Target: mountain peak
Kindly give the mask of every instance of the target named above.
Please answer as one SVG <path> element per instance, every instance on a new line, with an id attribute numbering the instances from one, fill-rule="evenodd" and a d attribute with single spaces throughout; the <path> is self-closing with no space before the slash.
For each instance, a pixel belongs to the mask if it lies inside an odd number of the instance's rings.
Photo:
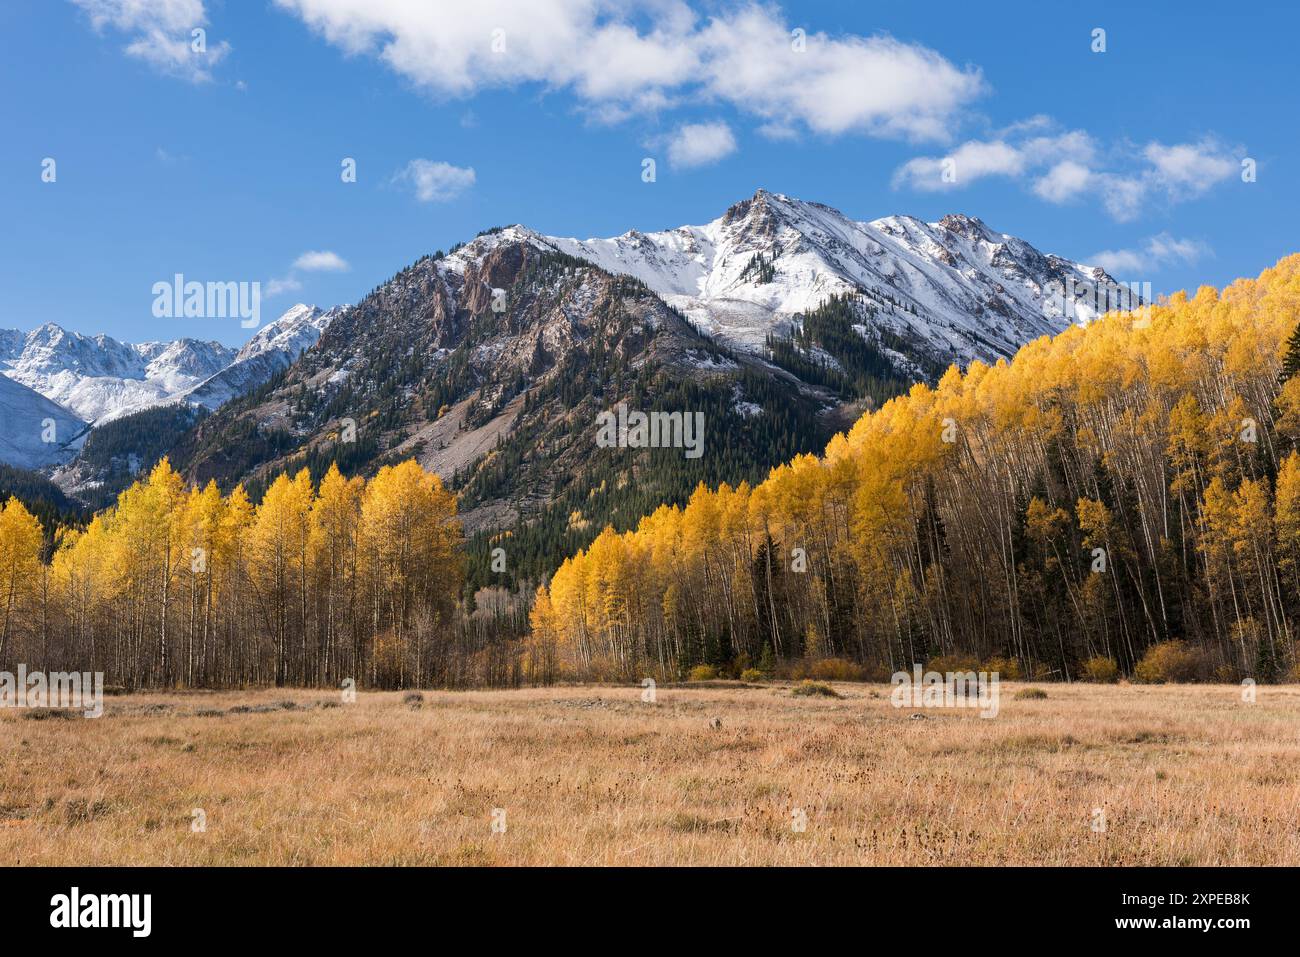
<path id="1" fill-rule="evenodd" d="M 54 343 L 69 335 L 68 331 L 56 323 L 48 321 L 35 328 L 28 334 L 30 339 L 39 342 Z"/>
<path id="2" fill-rule="evenodd" d="M 894 351 L 923 357 L 926 368 L 1011 356 L 1026 341 L 1062 330 L 1069 322 L 1049 290 L 1070 277 L 1095 281 L 1093 271 L 1064 258 L 1046 256 L 1028 243 L 993 230 L 977 217 L 953 212 L 934 224 L 901 214 L 861 223 L 828 206 L 759 188 L 711 222 L 650 233 L 630 232 L 612 239 L 571 240 L 545 236 L 546 244 L 612 271 L 635 276 L 691 319 L 702 332 L 749 352 L 764 356 L 767 339 L 838 295 L 858 299 L 859 327 L 872 343 L 895 342 Z"/>
<path id="3" fill-rule="evenodd" d="M 980 218 L 958 213 L 951 213 L 946 215 L 939 221 L 939 225 L 951 232 L 969 239 L 981 239 L 990 237 L 990 230 Z"/>

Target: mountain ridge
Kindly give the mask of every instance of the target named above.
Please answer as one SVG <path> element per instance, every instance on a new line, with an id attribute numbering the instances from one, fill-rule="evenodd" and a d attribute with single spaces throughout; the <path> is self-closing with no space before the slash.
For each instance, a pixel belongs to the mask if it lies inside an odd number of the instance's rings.
<path id="1" fill-rule="evenodd" d="M 213 409 L 243 390 L 254 387 L 288 364 L 318 339 L 321 332 L 344 306 L 326 310 L 300 303 L 257 331 L 239 350 L 211 340 L 184 337 L 168 341 L 123 342 L 104 334 L 84 335 L 48 321 L 30 331 L 0 330 L 0 373 L 64 407 L 65 411 L 92 426 L 159 405 L 183 401 Z"/>
<path id="2" fill-rule="evenodd" d="M 1102 269 L 1041 251 L 1020 238 L 995 231 L 975 217 L 952 213 L 931 224 L 903 214 L 858 222 L 829 206 L 759 189 L 708 223 L 653 232 L 630 230 L 618 237 L 582 240 L 545 235 L 517 223 L 498 235 L 522 237 L 593 262 L 611 272 L 635 276 L 708 333 L 749 352 L 760 353 L 768 334 L 789 332 L 800 316 L 836 294 L 865 293 L 872 302 L 873 326 L 905 340 L 928 361 L 942 365 L 1009 357 L 1026 341 L 1096 317 L 1090 304 L 1064 293 L 1091 285 L 1114 301 L 1126 291 Z"/>

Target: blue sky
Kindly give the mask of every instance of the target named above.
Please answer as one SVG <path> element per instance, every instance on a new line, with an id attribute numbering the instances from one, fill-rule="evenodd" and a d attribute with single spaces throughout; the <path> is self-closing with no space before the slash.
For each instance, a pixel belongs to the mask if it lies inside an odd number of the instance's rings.
<path id="1" fill-rule="evenodd" d="M 262 282 L 264 322 L 299 300 L 325 305 L 355 301 L 407 263 L 494 225 L 521 222 L 547 233 L 588 237 L 706 222 L 759 186 L 834 206 L 861 220 L 902 212 L 929 220 L 962 211 L 1051 252 L 1108 265 L 1117 278 L 1169 290 L 1253 275 L 1300 247 L 1297 237 L 1296 5 L 1256 3 L 1236 16 L 1211 3 L 957 3 L 810 2 L 785 5 L 584 0 L 413 2 L 360 0 L 8 0 L 0 9 L 6 55 L 0 62 L 0 205 L 7 228 L 0 232 L 0 328 L 30 329 L 45 321 L 134 341 L 190 335 L 236 344 L 251 334 L 234 319 L 155 319 L 152 285 L 182 272 L 190 280 Z M 357 182 L 340 179 L 344 157 L 356 159 Z M 1242 182 L 1240 162 L 1254 160 L 1257 180 Z M 656 159 L 656 181 L 642 182 L 642 162 Z M 44 159 L 55 159 L 55 182 L 42 182 Z M 202 52 L 190 49 L 195 26 L 206 30 Z M 1105 29 L 1105 52 L 1094 52 L 1096 28 Z"/>

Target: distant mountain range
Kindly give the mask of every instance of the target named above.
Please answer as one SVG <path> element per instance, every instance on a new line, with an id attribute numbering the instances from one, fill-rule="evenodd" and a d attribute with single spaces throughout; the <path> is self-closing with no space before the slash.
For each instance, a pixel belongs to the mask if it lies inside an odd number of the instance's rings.
<path id="1" fill-rule="evenodd" d="M 57 464 L 71 458 L 88 429 L 160 405 L 183 403 L 212 409 L 260 384 L 290 364 L 305 349 L 311 346 L 339 311 L 298 304 L 258 331 L 239 351 L 216 342 L 185 338 L 167 342 L 123 343 L 105 335 L 85 336 L 49 322 L 31 331 L 0 330 L 0 369 L 10 442 L 0 446 L 0 462 L 29 468 Z M 49 432 L 40 424 L 52 416 L 58 422 L 57 441 L 44 441 Z"/>

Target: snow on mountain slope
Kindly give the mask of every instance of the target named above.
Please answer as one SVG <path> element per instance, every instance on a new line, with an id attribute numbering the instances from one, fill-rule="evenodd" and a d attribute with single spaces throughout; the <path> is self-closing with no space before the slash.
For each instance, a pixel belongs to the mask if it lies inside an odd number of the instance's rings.
<path id="1" fill-rule="evenodd" d="M 35 391 L 5 376 L 0 376 L 0 441 L 0 463 L 31 469 L 59 463 L 72 457 L 87 427 L 85 423 Z"/>
<path id="2" fill-rule="evenodd" d="M 336 306 L 328 310 L 322 310 L 316 306 L 299 303 L 289 309 L 276 320 L 265 326 L 244 345 L 235 358 L 236 363 L 272 351 L 287 352 L 293 359 L 316 343 L 326 328 L 348 305 Z"/>
<path id="3" fill-rule="evenodd" d="M 103 335 L 85 336 L 48 323 L 28 333 L 0 329 L 0 373 L 38 393 L 84 421 L 98 424 L 157 405 L 186 400 L 211 408 L 265 381 L 313 344 L 338 310 L 325 311 L 300 303 L 263 328 L 238 351 L 216 342 L 185 338 L 167 342 L 123 343 Z"/>
<path id="4" fill-rule="evenodd" d="M 678 308 L 703 331 L 752 352 L 761 353 L 768 333 L 786 331 L 796 315 L 814 309 L 833 294 L 854 293 L 864 297 L 873 334 L 885 331 L 909 341 L 928 358 L 943 364 L 1009 356 L 1022 344 L 1041 335 L 1059 332 L 1070 323 L 1061 294 L 1081 283 L 1112 289 L 1115 282 L 1103 271 L 1040 252 L 1027 242 L 989 229 L 978 219 L 953 214 L 934 224 L 901 215 L 860 223 L 827 206 L 760 190 L 708 224 L 645 234 L 634 230 L 615 238 L 579 240 L 531 234 L 537 243 L 589 260 L 612 272 L 633 275 Z M 1073 319 L 1084 321 L 1092 316 L 1086 303 L 1077 302 Z"/>
<path id="5" fill-rule="evenodd" d="M 315 344 L 329 324 L 348 307 L 337 306 L 327 310 L 301 303 L 292 307 L 276 320 L 265 326 L 245 344 L 227 367 L 186 391 L 182 397 L 187 401 L 213 409 L 261 384 L 296 360 L 301 353 Z"/>
<path id="6" fill-rule="evenodd" d="M 87 336 L 66 330 L 51 322 L 25 334 L 20 345 L 0 359 L 0 372 L 62 406 L 87 422 L 101 422 L 170 400 L 173 395 L 211 376 L 232 361 L 235 351 L 218 343 L 189 339 L 131 345 L 103 335 Z"/>

